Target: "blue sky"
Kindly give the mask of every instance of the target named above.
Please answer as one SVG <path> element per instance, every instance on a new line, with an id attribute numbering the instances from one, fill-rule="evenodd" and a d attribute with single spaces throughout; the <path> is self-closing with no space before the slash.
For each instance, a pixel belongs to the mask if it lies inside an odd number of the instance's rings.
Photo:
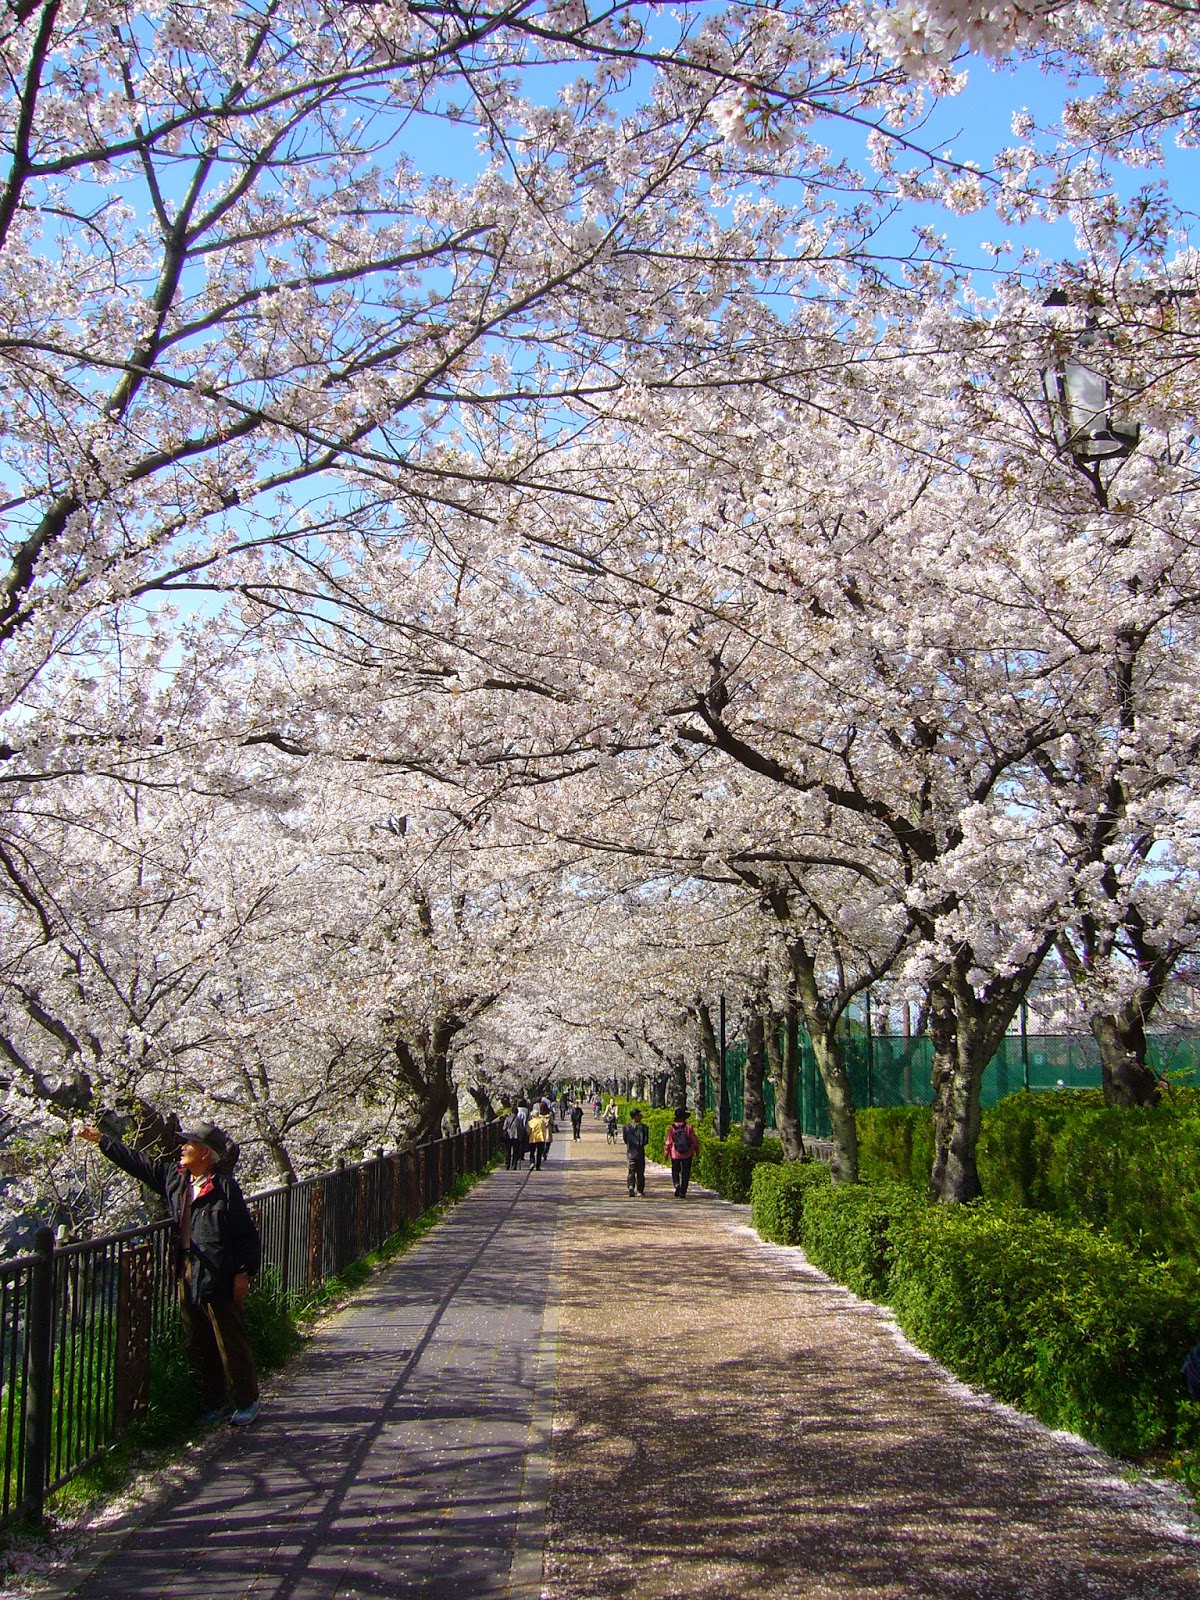
<path id="1" fill-rule="evenodd" d="M 968 83 L 962 93 L 935 103 L 917 136 L 922 144 L 987 169 L 996 150 L 1016 141 L 1011 128 L 1013 113 L 1026 109 L 1040 126 L 1055 123 L 1069 90 L 1065 76 L 1028 63 L 999 67 L 979 56 L 964 63 Z M 1001 271 L 1028 245 L 1049 258 L 1071 260 L 1078 254 L 1072 222 L 1014 224 L 1000 221 L 990 209 L 959 217 L 936 205 L 904 202 L 880 235 L 880 247 L 901 256 L 911 248 L 914 228 L 927 227 L 944 236 L 955 256 L 980 270 L 980 288 L 998 258 L 983 246 L 1011 241 L 1013 252 L 998 259 Z M 473 129 L 430 118 L 413 118 L 402 141 L 422 171 L 467 181 L 478 169 L 482 158 L 475 148 Z M 1200 192 L 1200 151 L 1178 148 L 1168 139 L 1161 167 L 1112 167 L 1114 188 L 1127 197 L 1149 184 L 1165 184 L 1177 207 L 1189 206 Z M 844 122 L 812 129 L 837 153 L 866 169 L 865 133 Z M 536 91 L 546 96 L 574 73 L 560 66 L 539 70 Z M 1193 217 L 1189 230 L 1193 243 L 1200 237 Z M 1072 94 L 1086 93 L 1087 83 L 1069 87 Z M 631 95 L 646 87 L 643 81 L 629 90 Z"/>

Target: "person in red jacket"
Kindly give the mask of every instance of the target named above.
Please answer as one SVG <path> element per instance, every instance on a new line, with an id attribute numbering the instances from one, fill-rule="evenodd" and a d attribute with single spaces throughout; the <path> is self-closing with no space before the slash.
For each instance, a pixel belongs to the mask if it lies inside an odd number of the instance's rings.
<path id="1" fill-rule="evenodd" d="M 224 1158 L 237 1154 L 226 1134 L 212 1123 L 201 1123 L 180 1133 L 182 1148 L 178 1164 L 150 1159 L 89 1125 L 80 1129 L 79 1138 L 97 1144 L 107 1159 L 163 1198 L 178 1230 L 179 1303 L 189 1355 L 202 1391 L 206 1422 L 227 1420 L 237 1427 L 253 1423 L 260 1409 L 255 1366 L 244 1326 L 242 1307 L 251 1279 L 260 1263 L 259 1235 L 237 1182 L 220 1168 Z"/>
<path id="2" fill-rule="evenodd" d="M 665 1153 L 670 1161 L 675 1195 L 678 1199 L 686 1197 L 689 1183 L 692 1161 L 699 1149 L 698 1136 L 688 1120 L 686 1107 L 680 1106 L 675 1109 L 674 1121 L 666 1136 Z"/>

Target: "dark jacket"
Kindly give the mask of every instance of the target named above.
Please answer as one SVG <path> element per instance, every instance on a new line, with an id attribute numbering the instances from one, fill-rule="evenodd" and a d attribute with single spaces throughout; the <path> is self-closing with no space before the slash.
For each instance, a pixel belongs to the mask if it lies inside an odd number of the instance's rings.
<path id="1" fill-rule="evenodd" d="M 628 1150 L 629 1155 L 632 1159 L 643 1153 L 649 1141 L 649 1131 L 644 1123 L 631 1121 L 623 1128 L 623 1138 Z"/>
<path id="2" fill-rule="evenodd" d="M 190 1299 L 196 1304 L 232 1301 L 234 1277 L 239 1273 L 255 1274 L 260 1264 L 260 1237 L 237 1182 L 230 1176 L 212 1172 L 209 1183 L 192 1203 L 189 1258 Z M 164 1198 L 174 1221 L 178 1227 L 191 1179 L 173 1163 L 153 1160 L 105 1135 L 100 1140 L 100 1150 L 113 1163 Z"/>

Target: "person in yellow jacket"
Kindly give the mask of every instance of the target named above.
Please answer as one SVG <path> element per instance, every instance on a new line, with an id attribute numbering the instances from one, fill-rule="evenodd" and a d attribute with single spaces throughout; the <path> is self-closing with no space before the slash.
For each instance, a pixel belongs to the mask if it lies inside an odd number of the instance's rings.
<path id="1" fill-rule="evenodd" d="M 550 1115 L 539 1105 L 529 1117 L 527 1128 L 527 1137 L 531 1161 L 533 1170 L 540 1170 L 548 1152 L 551 1136 Z"/>

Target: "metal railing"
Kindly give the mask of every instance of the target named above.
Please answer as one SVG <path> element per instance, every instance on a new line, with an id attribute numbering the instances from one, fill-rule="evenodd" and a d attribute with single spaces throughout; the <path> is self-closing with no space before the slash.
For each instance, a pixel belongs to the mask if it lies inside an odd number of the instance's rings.
<path id="1" fill-rule="evenodd" d="M 87 1241 L 57 1246 L 49 1229 L 38 1230 L 33 1253 L 0 1263 L 0 1527 L 21 1515 L 40 1516 L 45 1496 L 92 1463 L 127 1430 L 148 1403 L 152 1347 L 172 1328 L 176 1290 L 176 1229 L 168 1220 Z M 247 1197 L 263 1241 L 262 1268 L 286 1298 L 295 1300 L 373 1250 L 442 1199 L 462 1175 L 483 1169 L 499 1145 L 499 1124 L 492 1123 L 410 1150 L 387 1155 Z"/>

